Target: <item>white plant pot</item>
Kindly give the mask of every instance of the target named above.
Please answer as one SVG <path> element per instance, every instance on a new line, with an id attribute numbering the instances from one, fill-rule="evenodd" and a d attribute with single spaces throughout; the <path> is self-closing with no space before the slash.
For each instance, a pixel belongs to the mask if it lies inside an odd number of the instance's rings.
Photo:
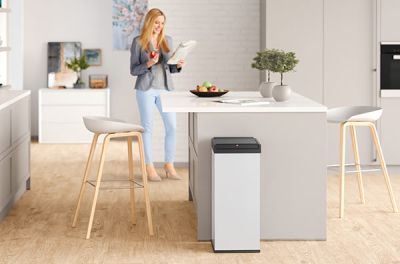
<path id="1" fill-rule="evenodd" d="M 275 101 L 280 102 L 289 100 L 291 95 L 291 90 L 290 86 L 286 85 L 277 85 L 273 87 L 272 96 L 275 100 Z"/>
<path id="2" fill-rule="evenodd" d="M 266 98 L 270 98 L 272 97 L 272 93 L 273 87 L 277 84 L 274 82 L 262 82 L 259 87 L 259 90 L 262 96 Z"/>

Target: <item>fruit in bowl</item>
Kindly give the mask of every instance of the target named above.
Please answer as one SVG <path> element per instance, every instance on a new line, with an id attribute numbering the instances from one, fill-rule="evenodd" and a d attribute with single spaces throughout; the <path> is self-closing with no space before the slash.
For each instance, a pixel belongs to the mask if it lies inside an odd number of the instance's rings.
<path id="1" fill-rule="evenodd" d="M 214 85 L 213 85 L 207 90 L 210 92 L 218 92 L 218 88 Z"/>
<path id="2" fill-rule="evenodd" d="M 221 88 L 219 88 L 215 85 L 208 81 L 205 81 L 201 84 L 203 85 L 198 85 L 196 86 L 196 90 L 190 90 L 190 92 L 200 97 L 216 97 L 221 96 L 224 94 L 228 92 L 228 90 L 225 90 Z"/>
<path id="3" fill-rule="evenodd" d="M 202 85 L 203 86 L 207 88 L 209 88 L 214 85 L 210 84 L 212 83 L 208 81 L 204 81 Z"/>
<path id="4" fill-rule="evenodd" d="M 208 92 L 208 89 L 204 86 L 197 85 L 196 90 L 199 92 Z"/>
<path id="5" fill-rule="evenodd" d="M 212 84 L 212 83 L 208 81 L 204 81 L 202 85 L 198 85 L 196 86 L 196 90 L 199 92 L 223 92 L 224 90 L 225 89 L 217 88 L 217 86 Z"/>

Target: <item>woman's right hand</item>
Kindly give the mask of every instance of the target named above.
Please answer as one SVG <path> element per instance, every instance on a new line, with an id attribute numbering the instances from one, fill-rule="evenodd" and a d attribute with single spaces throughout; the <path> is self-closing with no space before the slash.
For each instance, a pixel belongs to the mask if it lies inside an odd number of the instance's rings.
<path id="1" fill-rule="evenodd" d="M 154 51 L 151 51 L 149 54 L 149 59 L 147 63 L 148 68 L 149 68 L 158 62 L 159 58 L 159 53 Z"/>

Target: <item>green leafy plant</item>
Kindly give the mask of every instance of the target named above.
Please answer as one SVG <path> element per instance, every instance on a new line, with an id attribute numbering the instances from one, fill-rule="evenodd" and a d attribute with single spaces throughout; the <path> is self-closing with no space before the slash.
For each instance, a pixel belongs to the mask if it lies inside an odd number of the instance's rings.
<path id="1" fill-rule="evenodd" d="M 254 62 L 251 65 L 251 67 L 259 70 L 267 70 L 267 75 L 268 75 L 267 79 L 269 83 L 270 82 L 271 62 L 272 61 L 271 58 L 273 58 L 278 51 L 279 50 L 273 49 L 267 49 L 263 51 L 257 52 L 257 55 L 254 59 L 253 57 Z"/>
<path id="2" fill-rule="evenodd" d="M 299 61 L 296 57 L 294 52 L 286 52 L 282 50 L 275 50 L 275 52 L 269 56 L 269 70 L 273 72 L 277 72 L 280 73 L 281 77 L 281 85 L 283 85 L 283 74 L 290 71 L 294 70 L 295 67 Z"/>
<path id="3" fill-rule="evenodd" d="M 70 69 L 77 73 L 78 77 L 76 84 L 78 84 L 82 83 L 80 76 L 81 71 L 86 69 L 89 68 L 90 65 L 86 62 L 86 58 L 84 56 L 80 57 L 81 58 L 76 57 L 72 59 L 68 62 L 66 62 L 66 66 Z"/>

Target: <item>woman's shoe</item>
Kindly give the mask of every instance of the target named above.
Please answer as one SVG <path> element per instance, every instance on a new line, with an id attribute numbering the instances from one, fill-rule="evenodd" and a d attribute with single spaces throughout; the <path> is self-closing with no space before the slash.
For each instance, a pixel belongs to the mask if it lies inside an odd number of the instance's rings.
<path id="1" fill-rule="evenodd" d="M 181 176 L 177 174 L 175 169 L 172 166 L 172 169 L 167 167 L 168 166 L 164 166 L 164 169 L 166 174 L 166 178 L 167 178 L 175 180 L 181 180 L 182 178 Z"/>
<path id="2" fill-rule="evenodd" d="M 162 180 L 160 176 L 157 173 L 154 168 L 155 167 L 149 166 L 147 166 L 146 169 L 147 177 L 149 181 L 151 181 L 158 182 Z"/>

